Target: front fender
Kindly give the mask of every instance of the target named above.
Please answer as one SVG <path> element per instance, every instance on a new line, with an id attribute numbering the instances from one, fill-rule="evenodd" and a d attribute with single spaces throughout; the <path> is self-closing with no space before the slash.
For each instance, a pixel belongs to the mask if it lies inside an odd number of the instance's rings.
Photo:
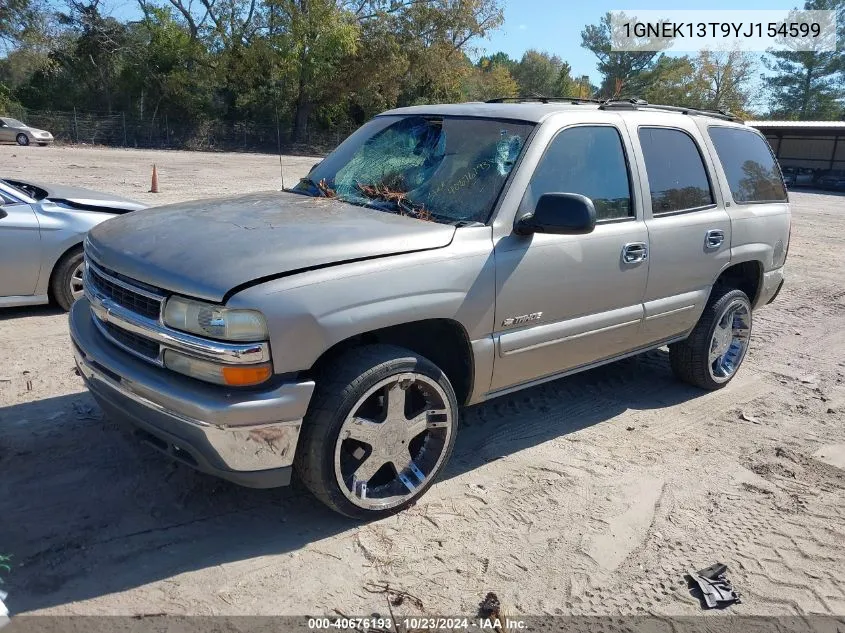
<path id="1" fill-rule="evenodd" d="M 47 294 L 52 271 L 59 259 L 72 248 L 81 245 L 87 232 L 96 225 L 116 215 L 108 213 L 88 211 L 70 210 L 46 200 L 33 206 L 39 221 L 42 249 L 42 259 L 41 270 L 35 294 L 40 295 Z"/>
<path id="2" fill-rule="evenodd" d="M 452 244 L 445 248 L 340 265 L 270 281 L 244 290 L 233 296 L 226 305 L 260 309 L 267 319 L 275 372 L 279 374 L 309 369 L 323 353 L 338 343 L 370 331 L 426 319 L 449 319 L 461 323 L 471 341 L 488 335 L 493 329 L 495 276 L 490 227 L 465 227 L 458 230 Z"/>

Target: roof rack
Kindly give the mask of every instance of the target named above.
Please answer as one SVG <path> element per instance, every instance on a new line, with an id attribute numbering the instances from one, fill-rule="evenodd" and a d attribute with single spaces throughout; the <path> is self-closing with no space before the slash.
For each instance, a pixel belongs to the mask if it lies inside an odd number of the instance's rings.
<path id="1" fill-rule="evenodd" d="M 575 104 L 582 103 L 604 103 L 604 101 L 598 99 L 577 97 L 573 96 L 555 97 L 551 97 L 536 95 L 525 95 L 527 96 L 505 97 L 501 97 L 487 100 L 485 103 L 498 103 L 513 102 L 517 103 L 524 102 L 539 102 L 543 103 L 558 102 L 567 102 Z"/>
<path id="2" fill-rule="evenodd" d="M 606 110 L 613 109 L 635 110 L 648 109 L 676 112 L 684 114 L 708 116 L 724 120 L 733 121 L 741 121 L 741 118 L 725 110 L 715 110 L 695 108 L 683 106 L 674 106 L 655 104 L 650 104 L 646 101 L 642 99 L 610 99 L 603 102 L 598 108 Z"/>
<path id="3" fill-rule="evenodd" d="M 716 110 L 678 106 L 651 104 L 645 100 L 636 98 L 616 99 L 599 99 L 575 97 L 550 97 L 535 95 L 507 97 L 501 97 L 488 100 L 484 102 L 490 104 L 512 102 L 516 103 L 529 102 L 539 102 L 543 103 L 560 102 L 576 104 L 583 103 L 592 103 L 599 104 L 599 109 L 606 110 L 618 109 L 625 110 L 657 110 L 675 112 L 682 114 L 708 116 L 724 120 L 742 122 L 741 118 L 725 110 Z"/>

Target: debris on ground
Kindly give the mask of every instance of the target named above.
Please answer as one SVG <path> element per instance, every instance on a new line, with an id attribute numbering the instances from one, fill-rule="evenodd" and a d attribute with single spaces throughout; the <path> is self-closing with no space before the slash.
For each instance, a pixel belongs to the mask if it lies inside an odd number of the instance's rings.
<path id="1" fill-rule="evenodd" d="M 727 566 L 721 563 L 716 563 L 709 567 L 696 572 L 690 571 L 688 575 L 689 579 L 698 586 L 701 591 L 704 602 L 708 608 L 721 608 L 741 602 L 740 596 L 733 588 L 730 582 L 726 577 Z"/>
<path id="2" fill-rule="evenodd" d="M 501 607 L 501 603 L 497 595 L 493 592 L 488 592 L 483 600 L 479 605 L 479 616 L 486 618 L 499 618 L 499 611 Z"/>
<path id="3" fill-rule="evenodd" d="M 365 584 L 364 589 L 370 593 L 379 593 L 386 594 L 390 605 L 395 606 L 400 606 L 407 601 L 420 610 L 424 609 L 422 600 L 418 597 L 403 590 L 392 587 L 387 583 L 370 583 Z"/>
<path id="4" fill-rule="evenodd" d="M 484 627 L 497 633 L 515 633 L 522 629 L 516 618 L 516 612 L 511 605 L 500 600 L 496 593 L 492 592 L 488 592 L 483 601 L 479 604 L 478 617 L 489 621 Z"/>
<path id="5" fill-rule="evenodd" d="M 741 412 L 739 416 L 741 420 L 749 422 L 756 424 L 760 424 L 760 421 L 755 417 L 748 414 L 744 412 Z"/>
<path id="6" fill-rule="evenodd" d="M 72 406 L 76 415 L 77 419 L 89 419 L 94 420 L 98 419 L 93 407 L 89 405 L 84 404 L 78 401 L 73 401 Z"/>

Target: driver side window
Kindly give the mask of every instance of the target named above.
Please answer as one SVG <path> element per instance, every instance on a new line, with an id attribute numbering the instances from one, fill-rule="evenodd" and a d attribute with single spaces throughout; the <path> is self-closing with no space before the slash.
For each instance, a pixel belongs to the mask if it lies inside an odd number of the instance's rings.
<path id="1" fill-rule="evenodd" d="M 551 142 L 533 175 L 520 208 L 533 211 L 541 195 L 554 192 L 575 193 L 589 197 L 594 203 L 597 221 L 626 219 L 634 216 L 626 156 L 618 130 L 611 126 L 578 126 L 562 130 Z"/>

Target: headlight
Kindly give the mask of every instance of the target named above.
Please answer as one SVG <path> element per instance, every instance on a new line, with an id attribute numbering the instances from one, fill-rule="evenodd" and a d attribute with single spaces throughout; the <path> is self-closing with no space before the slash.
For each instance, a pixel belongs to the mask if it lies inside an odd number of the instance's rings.
<path id="1" fill-rule="evenodd" d="M 268 333 L 265 318 L 259 311 L 242 309 L 233 309 L 174 296 L 167 300 L 164 312 L 164 320 L 165 324 L 176 329 L 221 340 L 247 342 L 268 340 Z"/>
<path id="2" fill-rule="evenodd" d="M 270 363 L 264 363 L 256 365 L 223 365 L 189 356 L 166 348 L 163 359 L 165 367 L 172 370 L 197 379 L 218 384 L 232 386 L 248 386 L 260 384 L 267 380 L 272 375 L 272 369 Z"/>

